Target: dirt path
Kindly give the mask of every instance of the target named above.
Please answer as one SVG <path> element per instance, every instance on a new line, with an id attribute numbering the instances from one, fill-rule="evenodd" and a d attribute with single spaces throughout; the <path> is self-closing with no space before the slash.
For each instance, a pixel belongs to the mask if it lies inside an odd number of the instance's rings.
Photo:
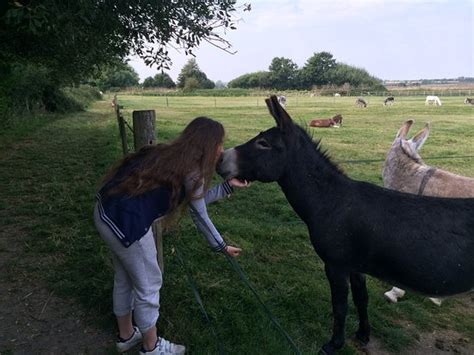
<path id="1" fill-rule="evenodd" d="M 0 150 L 0 304 L 0 354 L 96 354 L 113 353 L 114 347 L 113 340 L 115 336 L 111 330 L 107 331 L 94 320 L 93 316 L 72 300 L 61 298 L 54 294 L 42 278 L 42 271 L 51 266 L 53 262 L 51 255 L 31 250 L 34 238 L 38 239 L 37 226 L 48 218 L 38 212 L 36 206 L 40 206 L 43 202 L 41 185 L 49 183 L 43 175 L 30 169 L 40 159 L 48 159 L 41 150 L 41 137 L 48 136 L 54 143 L 54 137 L 50 134 L 46 135 L 38 132 L 47 128 L 49 123 L 30 136 L 12 146 L 4 147 Z M 62 255 L 53 255 L 57 260 Z M 64 149 L 58 146 L 59 151 Z"/>
<path id="2" fill-rule="evenodd" d="M 39 266 L 42 262 L 38 257 L 26 252 L 24 245 L 27 241 L 28 235 L 23 235 L 13 228 L 2 229 L 0 237 L 0 300 L 2 307 L 0 314 L 0 354 L 103 354 L 113 347 L 113 335 L 98 326 L 84 310 L 74 302 L 55 296 L 40 279 L 31 278 L 31 265 Z"/>

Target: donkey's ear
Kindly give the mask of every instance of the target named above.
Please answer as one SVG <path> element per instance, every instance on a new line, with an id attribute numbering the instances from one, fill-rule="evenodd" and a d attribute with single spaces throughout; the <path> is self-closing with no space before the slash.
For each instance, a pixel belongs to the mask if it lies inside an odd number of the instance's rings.
<path id="1" fill-rule="evenodd" d="M 274 118 L 278 127 L 283 131 L 287 130 L 289 128 L 294 124 L 291 118 L 284 108 L 283 108 L 278 101 L 277 96 L 273 95 L 265 101 L 270 113 Z"/>
<path id="2" fill-rule="evenodd" d="M 402 125 L 397 134 L 396 138 L 405 139 L 410 129 L 414 122 L 414 120 L 410 120 L 412 119 L 408 120 Z"/>
<path id="3" fill-rule="evenodd" d="M 418 132 L 412 139 L 413 142 L 417 151 L 422 147 L 429 135 L 430 130 L 431 126 L 431 123 L 428 122 L 423 129 Z"/>

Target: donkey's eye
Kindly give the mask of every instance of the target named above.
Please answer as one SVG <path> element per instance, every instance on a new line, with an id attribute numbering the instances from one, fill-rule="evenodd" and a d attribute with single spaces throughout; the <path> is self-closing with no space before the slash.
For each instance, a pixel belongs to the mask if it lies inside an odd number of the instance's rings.
<path id="1" fill-rule="evenodd" d="M 266 149 L 270 149 L 271 147 L 269 143 L 267 141 L 263 139 L 260 139 L 256 141 L 256 144 L 258 148 Z"/>

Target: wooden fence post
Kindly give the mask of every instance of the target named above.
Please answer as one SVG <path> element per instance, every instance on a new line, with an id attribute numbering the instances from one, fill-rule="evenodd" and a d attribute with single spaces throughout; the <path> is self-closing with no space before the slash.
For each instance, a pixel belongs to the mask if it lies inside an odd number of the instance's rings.
<path id="1" fill-rule="evenodd" d="M 155 129 L 156 115 L 154 110 L 141 110 L 139 111 L 133 111 L 132 115 L 133 119 L 134 145 L 135 151 L 137 151 L 142 147 L 148 145 L 154 145 L 156 140 L 155 135 Z M 157 252 L 157 256 L 158 264 L 162 273 L 164 273 L 163 250 L 162 227 L 161 222 L 155 221 L 152 225 L 152 231 L 154 236 Z"/>
<path id="2" fill-rule="evenodd" d="M 133 119 L 134 145 L 135 151 L 137 151 L 142 147 L 146 145 L 151 145 L 155 144 L 155 126 L 156 116 L 154 110 L 142 110 L 138 111 L 133 111 L 132 115 Z"/>
<path id="3" fill-rule="evenodd" d="M 120 136 L 122 145 L 123 155 L 126 155 L 128 152 L 127 137 L 125 127 L 124 119 L 120 109 L 123 108 L 119 103 L 117 99 L 117 95 L 115 93 L 113 100 L 112 99 L 112 104 L 116 113 Z"/>

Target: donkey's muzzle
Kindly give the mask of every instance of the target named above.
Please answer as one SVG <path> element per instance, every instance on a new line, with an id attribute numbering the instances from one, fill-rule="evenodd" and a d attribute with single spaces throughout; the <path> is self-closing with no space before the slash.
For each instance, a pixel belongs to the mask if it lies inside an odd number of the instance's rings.
<path id="1" fill-rule="evenodd" d="M 237 160 L 237 154 L 235 148 L 231 148 L 224 151 L 219 162 L 218 163 L 216 169 L 217 173 L 225 180 L 233 178 L 238 175 Z"/>

